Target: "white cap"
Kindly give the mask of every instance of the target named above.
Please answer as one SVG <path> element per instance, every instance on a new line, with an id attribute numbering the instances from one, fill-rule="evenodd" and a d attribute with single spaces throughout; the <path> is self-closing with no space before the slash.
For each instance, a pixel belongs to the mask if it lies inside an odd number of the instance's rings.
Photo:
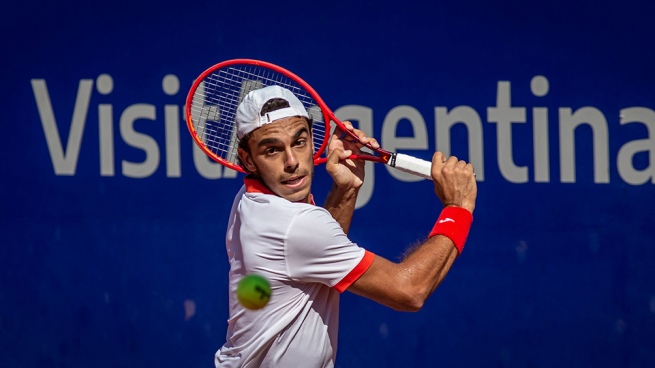
<path id="1" fill-rule="evenodd" d="M 236 115 L 237 133 L 237 137 L 240 139 L 245 135 L 262 126 L 280 119 L 295 116 L 300 116 L 310 118 L 304 106 L 296 96 L 289 90 L 279 86 L 273 85 L 249 92 L 238 107 Z M 284 108 L 272 111 L 261 116 L 260 112 L 265 103 L 274 98 L 284 99 L 289 103 L 289 107 Z"/>

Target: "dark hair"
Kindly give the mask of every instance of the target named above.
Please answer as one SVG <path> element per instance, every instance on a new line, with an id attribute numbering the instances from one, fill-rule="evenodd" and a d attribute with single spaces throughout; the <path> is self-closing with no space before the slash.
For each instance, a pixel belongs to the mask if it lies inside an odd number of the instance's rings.
<path id="1" fill-rule="evenodd" d="M 284 108 L 290 107 L 290 106 L 287 100 L 280 98 L 274 98 L 267 101 L 262 107 L 260 112 L 260 116 L 263 116 L 267 113 L 278 110 Z M 250 153 L 250 150 L 248 144 L 252 132 L 249 132 L 240 139 L 238 143 L 238 147 L 245 150 L 246 152 Z M 311 128 L 313 123 L 313 119 L 311 118 L 306 118 L 311 132 Z M 237 162 L 243 169 L 247 171 L 246 167 L 243 164 L 237 156 Z"/>
<path id="2" fill-rule="evenodd" d="M 260 112 L 260 116 L 264 116 L 267 113 L 278 110 L 284 108 L 290 107 L 290 105 L 287 100 L 280 98 L 275 98 L 268 100 L 262 107 L 262 108 Z"/>

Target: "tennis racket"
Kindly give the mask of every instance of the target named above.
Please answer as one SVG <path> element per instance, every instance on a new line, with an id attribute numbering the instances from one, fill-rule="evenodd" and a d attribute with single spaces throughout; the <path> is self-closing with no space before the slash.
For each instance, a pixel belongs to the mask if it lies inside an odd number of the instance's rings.
<path id="1" fill-rule="evenodd" d="M 327 157 L 322 157 L 328 145 L 332 121 L 353 140 L 359 141 L 357 135 L 346 129 L 342 123 L 327 106 L 318 94 L 309 84 L 293 73 L 281 67 L 267 62 L 248 59 L 235 59 L 219 63 L 206 70 L 194 81 L 186 100 L 186 118 L 187 126 L 194 140 L 204 153 L 217 162 L 229 168 L 244 173 L 244 169 L 239 165 L 237 152 L 238 142 L 236 124 L 236 111 L 242 100 L 250 91 L 273 85 L 278 85 L 291 91 L 303 104 L 313 120 L 312 133 L 314 148 L 314 164 L 318 165 L 327 161 Z M 350 158 L 384 163 L 399 170 L 428 179 L 431 179 L 431 162 L 403 154 L 390 152 L 380 148 L 374 149 L 368 144 L 363 144 L 371 150 L 372 154 L 353 155 Z"/>

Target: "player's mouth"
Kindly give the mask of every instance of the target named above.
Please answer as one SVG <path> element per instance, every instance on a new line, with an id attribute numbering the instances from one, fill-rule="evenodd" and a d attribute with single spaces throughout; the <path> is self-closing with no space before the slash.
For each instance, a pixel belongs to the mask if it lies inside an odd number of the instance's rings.
<path id="1" fill-rule="evenodd" d="M 298 176 L 282 181 L 282 184 L 286 186 L 294 188 L 300 186 L 304 183 L 306 176 Z"/>

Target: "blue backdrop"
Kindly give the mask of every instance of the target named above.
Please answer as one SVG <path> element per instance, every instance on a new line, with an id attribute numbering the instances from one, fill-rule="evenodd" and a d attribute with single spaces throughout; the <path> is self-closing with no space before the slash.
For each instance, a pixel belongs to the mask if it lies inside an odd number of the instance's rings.
<path id="1" fill-rule="evenodd" d="M 295 2 L 274 4 L 230 1 L 43 2 L 28 0 L 0 4 L 1 75 L 0 196 L 0 367 L 211 367 L 214 352 L 224 343 L 227 314 L 227 262 L 223 241 L 229 205 L 242 182 L 197 154 L 184 125 L 183 104 L 192 80 L 210 65 L 231 58 L 257 58 L 281 65 L 304 77 L 342 117 L 355 120 L 388 147 L 428 159 L 437 148 L 475 163 L 480 192 L 473 226 L 466 249 L 446 279 L 419 313 L 399 313 L 348 293 L 343 295 L 337 366 L 544 367 L 655 367 L 655 53 L 654 4 L 647 1 L 551 1 L 545 4 L 515 1 L 432 2 L 424 4 L 372 2 Z M 441 209 L 429 181 L 413 182 L 379 165 L 370 167 L 368 185 L 353 221 L 351 239 L 377 254 L 396 260 L 407 247 L 425 237 Z M 324 171 L 318 168 L 316 194 L 320 202 L 328 187 Z"/>

